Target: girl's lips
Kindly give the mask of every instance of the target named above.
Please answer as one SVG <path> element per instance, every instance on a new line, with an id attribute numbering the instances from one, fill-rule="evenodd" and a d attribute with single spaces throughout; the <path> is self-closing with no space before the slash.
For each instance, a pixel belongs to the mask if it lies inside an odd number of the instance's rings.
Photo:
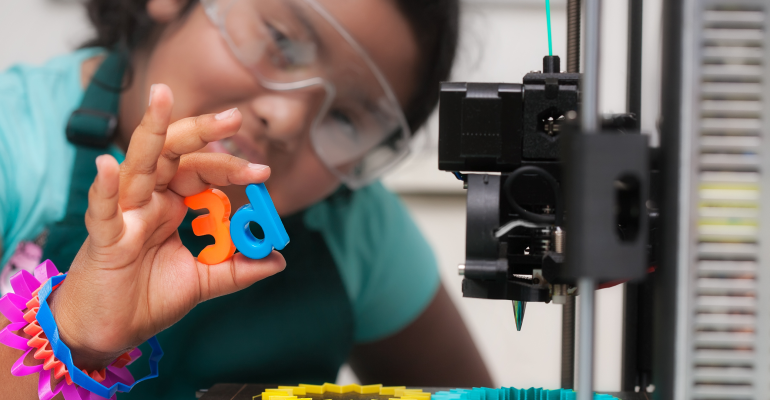
<path id="1" fill-rule="evenodd" d="M 221 142 L 222 141 L 214 141 L 216 142 L 212 142 L 208 143 L 207 148 L 208 152 L 230 154 L 225 147 Z"/>
<path id="2" fill-rule="evenodd" d="M 210 152 L 229 154 L 249 161 L 255 163 L 264 163 L 265 161 L 260 151 L 250 146 L 248 142 L 244 143 L 244 141 L 236 136 L 209 143 L 206 147 L 206 150 Z"/>

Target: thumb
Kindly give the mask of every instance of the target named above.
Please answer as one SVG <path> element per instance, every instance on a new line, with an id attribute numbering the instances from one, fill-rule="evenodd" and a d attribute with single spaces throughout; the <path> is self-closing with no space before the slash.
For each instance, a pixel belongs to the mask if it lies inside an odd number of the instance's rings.
<path id="1" fill-rule="evenodd" d="M 267 257 L 257 260 L 250 259 L 242 254 L 238 253 L 228 261 L 214 265 L 207 265 L 197 261 L 199 278 L 201 302 L 238 291 L 244 289 L 258 281 L 282 271 L 286 265 L 285 259 L 279 252 L 273 251 Z"/>

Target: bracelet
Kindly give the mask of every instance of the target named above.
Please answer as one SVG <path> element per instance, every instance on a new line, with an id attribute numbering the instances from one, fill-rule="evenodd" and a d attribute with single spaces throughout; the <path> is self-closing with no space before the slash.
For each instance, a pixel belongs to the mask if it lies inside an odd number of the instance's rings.
<path id="1" fill-rule="evenodd" d="M 23 316 L 25 320 L 30 323 L 22 330 L 31 337 L 26 345 L 37 349 L 34 354 L 35 359 L 44 360 L 43 370 L 52 370 L 56 379 L 64 377 L 68 385 L 74 384 L 65 365 L 55 357 L 50 347 L 50 343 L 45 335 L 45 333 L 36 318 L 40 305 L 38 296 L 39 288 L 32 293 L 34 297 L 26 303 L 27 312 Z M 141 355 L 141 351 L 137 349 L 122 354 L 110 365 L 116 368 L 123 368 Z M 82 370 L 100 383 L 106 379 L 106 368 L 90 372 Z M 58 285 L 52 288 L 54 291 Z"/>
<path id="2" fill-rule="evenodd" d="M 152 337 L 147 342 L 153 350 L 149 358 L 150 374 L 136 381 L 126 367 L 141 355 L 139 348 L 123 354 L 105 369 L 89 373 L 74 366 L 70 349 L 60 339 L 57 326 L 46 300 L 51 293 L 67 276 L 62 275 L 49 259 L 34 268 L 34 275 L 26 271 L 20 271 L 10 280 L 14 291 L 0 298 L 0 312 L 12 323 L 0 331 L 0 343 L 26 352 L 14 363 L 11 371 L 14 376 L 22 376 L 40 372 L 38 395 L 41 400 L 49 400 L 61 392 L 67 400 L 86 400 L 93 399 L 92 394 L 104 398 L 114 398 L 117 391 L 128 392 L 138 383 L 158 376 L 158 364 L 163 352 L 156 338 Z M 35 349 L 34 358 L 46 360 L 42 365 L 27 366 L 23 363 L 26 356 Z M 63 377 L 67 378 L 51 390 L 51 379 Z M 32 337 L 28 340 L 13 333 L 21 329 Z"/>

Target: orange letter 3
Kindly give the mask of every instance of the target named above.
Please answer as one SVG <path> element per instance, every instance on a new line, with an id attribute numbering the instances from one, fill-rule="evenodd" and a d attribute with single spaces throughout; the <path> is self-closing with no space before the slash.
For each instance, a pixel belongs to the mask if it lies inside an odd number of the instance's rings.
<path id="1" fill-rule="evenodd" d="M 230 225 L 229 218 L 231 211 L 231 206 L 228 198 L 222 191 L 215 189 L 209 189 L 196 195 L 185 197 L 185 205 L 194 210 L 208 209 L 209 214 L 199 216 L 191 222 L 194 234 L 198 236 L 211 235 L 215 238 L 215 243 L 204 248 L 197 257 L 200 262 L 210 265 L 221 263 L 231 258 L 236 250 L 230 236 Z"/>

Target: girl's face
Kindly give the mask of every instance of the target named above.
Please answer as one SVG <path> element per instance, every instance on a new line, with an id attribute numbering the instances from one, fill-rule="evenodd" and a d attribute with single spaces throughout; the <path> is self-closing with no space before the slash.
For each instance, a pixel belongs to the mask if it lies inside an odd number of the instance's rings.
<path id="1" fill-rule="evenodd" d="M 322 90 L 279 92 L 266 90 L 233 54 L 217 27 L 208 19 L 201 4 L 196 4 L 187 16 L 169 23 L 161 32 L 154 47 L 140 62 L 132 89 L 138 93 L 132 97 L 138 104 L 121 105 L 121 112 L 129 115 L 122 122 L 130 125 L 133 114 L 140 119 L 151 83 L 165 83 L 173 90 L 175 102 L 172 120 L 222 111 L 236 106 L 243 117 L 242 128 L 228 144 L 212 143 L 206 150 L 230 152 L 251 162 L 269 165 L 273 173 L 267 184 L 279 214 L 286 215 L 301 210 L 330 195 L 341 183 L 324 165 L 315 152 L 310 139 L 310 129 L 324 94 Z M 416 79 L 418 64 L 417 45 L 407 22 L 391 0 L 318 0 L 368 53 L 390 84 L 400 104 L 408 104 Z M 243 188 L 225 189 L 235 208 L 247 202 Z"/>

